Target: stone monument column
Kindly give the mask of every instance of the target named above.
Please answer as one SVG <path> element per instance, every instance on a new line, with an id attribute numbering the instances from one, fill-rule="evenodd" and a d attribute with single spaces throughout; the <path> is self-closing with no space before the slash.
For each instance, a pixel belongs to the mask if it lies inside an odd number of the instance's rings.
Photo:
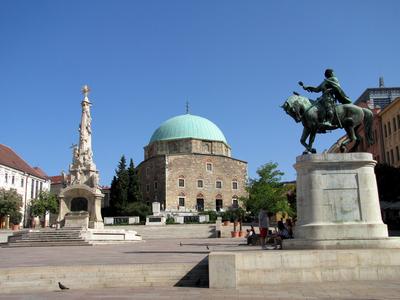
<path id="1" fill-rule="evenodd" d="M 86 84 L 82 90 L 84 97 L 81 103 L 82 112 L 81 116 L 81 120 L 79 128 L 79 144 L 73 145 L 72 162 L 69 168 L 69 176 L 70 180 L 66 183 L 66 187 L 60 191 L 59 200 L 60 198 L 60 206 L 59 221 L 65 223 L 65 226 L 74 226 L 74 222 L 80 222 L 80 224 L 89 224 L 89 227 L 99 229 L 104 227 L 101 212 L 101 201 L 104 196 L 101 191 L 99 185 L 99 173 L 93 160 L 92 142 L 91 113 L 90 111 L 91 103 L 88 97 L 90 90 Z M 87 211 L 83 208 L 83 211 L 71 211 L 76 209 L 78 203 L 78 207 L 83 207 L 87 207 Z M 70 219 L 71 224 L 67 224 Z M 84 218 L 86 220 L 79 220 Z"/>

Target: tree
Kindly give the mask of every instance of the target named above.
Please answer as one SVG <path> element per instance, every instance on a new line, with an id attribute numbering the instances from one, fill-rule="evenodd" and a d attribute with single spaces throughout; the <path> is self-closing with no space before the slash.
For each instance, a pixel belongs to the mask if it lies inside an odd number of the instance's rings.
<path id="1" fill-rule="evenodd" d="M 132 159 L 130 159 L 130 163 L 127 171 L 128 173 L 128 183 L 127 196 L 128 203 L 137 202 L 141 200 L 141 195 L 139 191 L 139 182 L 136 170 L 135 169 L 134 164 Z"/>
<path id="2" fill-rule="evenodd" d="M 23 204 L 21 195 L 19 195 L 15 189 L 6 190 L 2 187 L 0 190 L 0 217 L 4 217 L 8 215 L 14 215 L 19 211 Z"/>
<path id="3" fill-rule="evenodd" d="M 110 205 L 118 211 L 122 209 L 121 208 L 126 206 L 127 202 L 127 195 L 129 179 L 128 172 L 126 168 L 126 160 L 123 154 L 116 170 L 116 174 L 113 179 L 111 186 L 110 193 Z"/>
<path id="4" fill-rule="evenodd" d="M 138 202 L 141 200 L 141 195 L 139 191 L 139 182 L 136 170 L 132 159 L 131 158 L 128 169 L 126 165 L 126 160 L 123 154 L 116 170 L 116 174 L 113 178 L 111 185 L 110 192 L 110 203 L 111 209 L 104 212 L 108 214 L 125 215 L 132 215 L 133 211 L 134 211 L 130 205 L 130 204 Z"/>
<path id="5" fill-rule="evenodd" d="M 146 216 L 150 215 L 151 211 L 150 207 L 145 204 L 145 203 L 136 201 L 138 202 L 129 203 L 125 208 L 125 211 L 126 215 L 135 216 L 139 216 L 142 221 L 146 219 Z"/>
<path id="6" fill-rule="evenodd" d="M 42 216 L 45 218 L 47 212 L 54 213 L 52 214 L 58 213 L 58 208 L 59 204 L 57 198 L 57 196 L 49 192 L 43 191 L 39 193 L 39 194 L 35 199 L 31 201 L 30 206 L 30 210 L 32 215 L 35 216 Z"/>
<path id="7" fill-rule="evenodd" d="M 249 196 L 246 198 L 241 198 L 247 210 L 251 212 L 253 216 L 257 215 L 258 211 L 263 208 L 272 213 L 281 212 L 293 215 L 294 211 L 288 202 L 287 193 L 289 188 L 281 182 L 281 177 L 285 174 L 276 168 L 279 166 L 275 163 L 270 162 L 262 166 L 257 170 L 258 178 L 249 180 L 248 189 Z"/>

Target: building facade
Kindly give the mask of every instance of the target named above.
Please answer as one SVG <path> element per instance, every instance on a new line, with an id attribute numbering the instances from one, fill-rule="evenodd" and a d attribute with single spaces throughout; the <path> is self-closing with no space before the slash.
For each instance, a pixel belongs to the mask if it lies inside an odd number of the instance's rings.
<path id="1" fill-rule="evenodd" d="M 398 97 L 388 105 L 385 108 L 380 114 L 383 142 L 383 147 L 384 157 L 385 163 L 395 167 L 400 167 L 400 97 Z"/>
<path id="2" fill-rule="evenodd" d="M 383 80 L 380 77 L 379 88 L 367 88 L 357 100 L 355 104 L 361 107 L 371 108 L 373 115 L 373 127 L 374 143 L 371 145 L 368 144 L 365 137 L 365 130 L 363 124 L 357 130 L 358 135 L 361 136 L 361 143 L 355 148 L 354 143 L 348 145 L 348 148 L 356 152 L 367 152 L 372 153 L 375 160 L 379 163 L 386 163 L 395 166 L 400 166 L 400 161 L 398 158 L 399 140 L 400 133 L 399 129 L 400 121 L 399 103 L 400 95 L 400 88 L 396 87 L 384 87 Z M 343 135 L 336 143 L 332 145 L 328 152 L 340 152 L 340 144 L 347 137 Z"/>
<path id="3" fill-rule="evenodd" d="M 15 189 L 19 195 L 21 195 L 23 204 L 21 208 L 21 213 L 23 214 L 23 218 L 21 224 L 26 227 L 30 224 L 30 220 L 29 205 L 32 200 L 36 198 L 41 191 L 50 191 L 50 180 L 44 172 L 38 167 L 33 168 L 27 163 L 17 154 L 10 148 L 4 145 L 0 144 L 0 188 L 3 188 L 7 190 L 11 189 Z"/>
<path id="4" fill-rule="evenodd" d="M 354 104 L 360 106 L 361 103 L 365 103 L 371 109 L 379 107 L 383 110 L 386 106 L 390 104 L 396 98 L 400 97 L 400 87 L 385 87 L 383 77 L 379 77 L 379 87 L 373 88 L 367 88 L 357 99 Z"/>
<path id="5" fill-rule="evenodd" d="M 149 204 L 153 202 L 160 202 L 161 209 L 170 212 L 197 212 L 207 210 L 219 211 L 238 206 L 240 197 L 246 196 L 247 162 L 240 160 L 231 157 L 231 149 L 220 129 L 212 122 L 204 118 L 189 114 L 185 114 L 170 119 L 163 123 L 153 134 L 148 145 L 144 147 L 144 161 L 137 166 L 140 183 L 140 189 L 143 199 Z"/>

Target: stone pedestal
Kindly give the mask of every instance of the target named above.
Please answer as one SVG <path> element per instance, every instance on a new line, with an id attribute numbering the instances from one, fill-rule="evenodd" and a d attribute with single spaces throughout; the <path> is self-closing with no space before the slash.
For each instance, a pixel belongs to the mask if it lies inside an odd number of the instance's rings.
<path id="1" fill-rule="evenodd" d="M 157 216 L 160 215 L 160 203 L 158 202 L 153 202 L 152 205 L 152 210 L 153 216 Z"/>
<path id="2" fill-rule="evenodd" d="M 79 211 L 81 212 L 70 212 L 65 215 L 64 220 L 65 222 L 64 227 L 77 227 L 88 228 L 89 222 L 89 216 L 88 212 L 84 211 Z"/>
<path id="3" fill-rule="evenodd" d="M 377 187 L 374 169 L 376 163 L 370 153 L 352 153 L 336 154 L 326 153 L 304 155 L 297 157 L 295 167 L 297 171 L 297 209 L 298 219 L 295 229 L 295 240 L 285 241 L 285 248 L 313 248 L 317 249 L 334 248 L 374 248 L 381 247 L 386 244 L 390 247 L 399 247 L 398 242 L 389 241 L 387 227 L 382 221 L 379 203 Z"/>

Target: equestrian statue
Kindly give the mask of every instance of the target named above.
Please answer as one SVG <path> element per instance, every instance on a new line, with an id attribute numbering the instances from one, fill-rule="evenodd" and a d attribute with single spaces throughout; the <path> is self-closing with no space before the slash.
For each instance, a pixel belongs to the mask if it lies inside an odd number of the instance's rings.
<path id="1" fill-rule="evenodd" d="M 339 82 L 332 69 L 325 70 L 325 79 L 318 87 L 306 86 L 300 80 L 299 84 L 305 90 L 309 92 L 322 92 L 321 97 L 314 101 L 295 92 L 285 102 L 282 106 L 286 113 L 292 117 L 297 123 L 302 122 L 304 127 L 300 142 L 306 149 L 303 154 L 312 153 L 316 153 L 316 150 L 312 147 L 317 133 L 325 133 L 329 130 L 334 130 L 340 128 L 346 129 L 347 138 L 340 145 L 341 152 L 345 152 L 349 143 L 355 141 L 353 149 L 360 143 L 361 137 L 357 131 L 361 124 L 363 123 L 368 144 L 372 145 L 373 141 L 372 127 L 373 115 L 371 110 L 357 106 L 352 104 L 352 102 L 342 89 Z M 336 102 L 342 103 L 337 106 Z"/>

